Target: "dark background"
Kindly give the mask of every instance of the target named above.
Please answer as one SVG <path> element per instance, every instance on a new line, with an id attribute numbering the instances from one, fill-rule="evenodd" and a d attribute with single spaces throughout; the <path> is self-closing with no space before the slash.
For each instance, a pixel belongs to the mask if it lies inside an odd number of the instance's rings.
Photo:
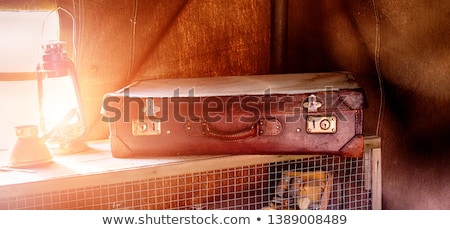
<path id="1" fill-rule="evenodd" d="M 378 0 L 351 1 L 347 0 L 288 0 L 286 52 L 283 72 L 295 73 L 308 72 L 350 71 L 356 74 L 357 80 L 365 90 L 369 106 L 365 113 L 364 130 L 365 136 L 380 135 L 382 142 L 383 209 L 450 209 L 450 203 L 450 66 L 450 2 L 446 0 L 402 0 L 398 1 Z M 264 74 L 272 73 L 271 65 L 272 13 L 273 6 L 270 1 L 252 0 L 213 0 L 193 1 L 171 0 L 121 1 L 99 0 L 75 0 L 39 1 L 21 0 L 17 1 L 0 1 L 0 6 L 5 9 L 51 9 L 58 5 L 72 12 L 76 19 L 75 36 L 78 57 L 76 62 L 89 124 L 89 139 L 103 139 L 108 137 L 107 123 L 101 122 L 100 110 L 103 95 L 116 90 L 138 79 L 207 77 L 212 76 Z M 69 17 L 61 14 L 63 27 L 62 38 L 69 42 L 73 33 Z M 381 96 L 385 96 L 380 121 L 379 115 Z"/>

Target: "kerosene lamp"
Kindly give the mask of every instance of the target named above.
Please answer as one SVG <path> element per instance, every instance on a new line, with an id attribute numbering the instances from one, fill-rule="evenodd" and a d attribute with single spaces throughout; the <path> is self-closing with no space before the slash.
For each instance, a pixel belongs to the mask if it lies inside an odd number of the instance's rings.
<path id="1" fill-rule="evenodd" d="M 80 152 L 87 150 L 88 148 L 84 141 L 87 131 L 87 126 L 83 109 L 77 73 L 74 63 L 68 57 L 67 53 L 63 48 L 64 42 L 58 41 L 52 41 L 43 45 L 41 59 L 37 66 L 36 72 L 37 78 L 40 127 L 42 132 L 46 135 L 47 143 L 52 154 L 64 154 Z"/>

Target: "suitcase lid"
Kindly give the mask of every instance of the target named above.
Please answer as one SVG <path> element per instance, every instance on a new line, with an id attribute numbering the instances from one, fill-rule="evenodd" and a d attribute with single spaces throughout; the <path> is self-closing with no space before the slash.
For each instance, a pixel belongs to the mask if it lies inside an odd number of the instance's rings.
<path id="1" fill-rule="evenodd" d="M 356 89 L 360 88 L 356 82 L 354 76 L 348 72 L 331 72 L 329 73 L 311 73 L 289 74 L 263 75 L 239 76 L 210 77 L 198 78 L 163 79 L 145 80 L 137 81 L 126 87 L 113 93 L 108 94 L 108 96 L 123 96 L 124 90 L 128 89 L 127 96 L 132 97 L 144 98 L 149 97 L 188 97 L 227 96 L 253 95 L 276 94 L 301 94 L 318 92 L 328 90 L 336 91 L 342 89 Z"/>

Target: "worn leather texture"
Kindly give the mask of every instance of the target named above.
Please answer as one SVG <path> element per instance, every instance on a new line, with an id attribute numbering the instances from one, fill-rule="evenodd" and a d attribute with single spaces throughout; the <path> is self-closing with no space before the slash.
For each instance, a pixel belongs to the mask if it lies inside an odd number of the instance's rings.
<path id="1" fill-rule="evenodd" d="M 152 92 L 152 88 L 158 88 L 159 80 L 147 80 L 144 85 L 148 86 L 148 97 L 133 97 L 125 92 L 139 92 L 139 95 L 144 96 L 145 90 L 139 84 L 133 84 L 123 90 L 105 96 L 105 118 L 109 119 L 112 154 L 116 157 L 151 156 L 196 155 L 271 154 L 326 154 L 350 157 L 361 157 L 363 152 L 363 111 L 365 107 L 364 93 L 361 88 L 354 88 L 354 84 L 348 84 L 352 89 L 328 89 L 324 86 L 322 91 L 298 94 L 263 94 L 265 88 L 261 88 L 261 95 L 247 95 L 244 90 L 241 95 L 196 97 L 194 94 L 189 97 L 156 97 Z M 303 82 L 315 85 L 322 81 L 330 83 L 321 77 L 310 78 L 315 74 L 299 74 L 294 77 L 299 85 Z M 312 94 L 316 103 L 320 103 L 315 111 L 310 111 L 309 104 Z M 350 76 L 346 73 L 331 73 L 334 77 L 346 79 Z M 283 81 L 288 75 L 273 75 L 273 78 Z M 163 82 L 169 85 L 176 85 L 176 79 Z M 213 78 L 202 78 L 202 83 Z M 221 86 L 212 84 L 212 90 Z M 245 82 L 240 78 L 235 78 L 236 81 Z M 158 93 L 166 95 L 163 91 Z"/>

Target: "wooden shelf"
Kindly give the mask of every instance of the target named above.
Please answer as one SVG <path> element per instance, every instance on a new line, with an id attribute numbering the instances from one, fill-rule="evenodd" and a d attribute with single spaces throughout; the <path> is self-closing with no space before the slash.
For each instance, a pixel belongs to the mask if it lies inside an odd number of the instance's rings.
<path id="1" fill-rule="evenodd" d="M 199 172 L 261 164 L 306 158 L 311 157 L 310 155 L 239 155 L 225 156 L 221 155 L 209 156 L 192 156 L 156 158 L 150 158 L 152 157 L 127 159 L 113 158 L 111 154 L 108 141 L 101 141 L 89 143 L 91 150 L 77 154 L 54 156 L 52 163 L 36 168 L 30 168 L 36 172 L 0 171 L 0 198 L 48 192 L 64 189 L 73 189 L 81 187 L 96 186 L 108 184 L 142 180 L 152 178 L 164 177 Z M 8 151 L 0 151 L 0 164 L 7 165 L 9 156 Z M 366 147 L 374 148 L 373 147 L 379 146 L 379 141 L 368 138 Z"/>

